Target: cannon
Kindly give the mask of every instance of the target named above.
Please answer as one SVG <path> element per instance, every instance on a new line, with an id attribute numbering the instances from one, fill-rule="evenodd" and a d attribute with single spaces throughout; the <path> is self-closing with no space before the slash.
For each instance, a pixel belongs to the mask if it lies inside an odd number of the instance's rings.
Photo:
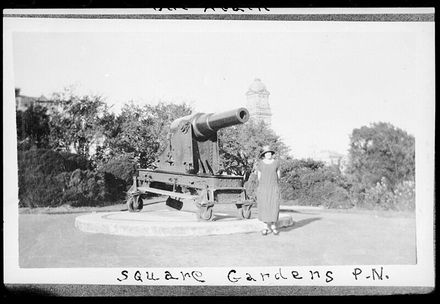
<path id="1" fill-rule="evenodd" d="M 249 112 L 245 107 L 219 113 L 197 113 L 176 119 L 171 123 L 167 139 L 167 144 L 154 163 L 152 168 L 138 169 L 137 176 L 133 176 L 133 184 L 128 192 L 127 204 L 129 212 L 136 212 L 143 209 L 143 197 L 148 193 L 153 193 L 168 196 L 166 204 L 178 210 L 182 208 L 184 199 L 193 200 L 197 208 L 197 219 L 209 221 L 213 219 L 213 208 L 215 204 L 235 204 L 237 208 L 239 217 L 243 219 L 249 219 L 251 215 L 251 209 L 254 202 L 247 197 L 244 185 L 244 180 L 242 176 L 224 175 L 220 162 L 217 131 L 234 125 L 245 123 L 249 118 Z"/>

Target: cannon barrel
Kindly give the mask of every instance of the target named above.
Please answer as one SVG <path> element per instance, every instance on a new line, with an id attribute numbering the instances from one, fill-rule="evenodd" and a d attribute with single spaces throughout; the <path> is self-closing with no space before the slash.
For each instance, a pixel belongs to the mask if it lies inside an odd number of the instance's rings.
<path id="1" fill-rule="evenodd" d="M 199 138 L 205 138 L 210 136 L 215 133 L 220 129 L 247 122 L 249 118 L 249 112 L 245 107 L 219 113 L 202 113 L 195 116 L 192 123 L 195 136 Z"/>

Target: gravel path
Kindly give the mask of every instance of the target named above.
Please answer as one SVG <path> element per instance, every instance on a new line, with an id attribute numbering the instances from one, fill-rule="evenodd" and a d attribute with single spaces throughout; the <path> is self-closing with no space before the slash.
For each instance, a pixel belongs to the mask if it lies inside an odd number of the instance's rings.
<path id="1" fill-rule="evenodd" d="M 331 210 L 293 207 L 288 210 L 296 225 L 282 230 L 278 236 L 263 236 L 259 233 L 194 237 L 128 237 L 99 234 L 91 234 L 80 231 L 74 227 L 75 218 L 83 213 L 72 213 L 70 209 L 47 212 L 19 212 L 19 255 L 20 267 L 29 268 L 41 267 L 45 268 L 64 267 L 186 267 L 195 266 L 204 267 L 257 266 L 322 265 L 385 264 L 416 264 L 415 215 L 406 213 L 362 211 L 350 210 Z M 116 210 L 120 211 L 123 205 L 102 208 L 102 211 Z M 147 208 L 165 208 L 162 203 Z M 86 207 L 75 211 L 90 212 Z"/>

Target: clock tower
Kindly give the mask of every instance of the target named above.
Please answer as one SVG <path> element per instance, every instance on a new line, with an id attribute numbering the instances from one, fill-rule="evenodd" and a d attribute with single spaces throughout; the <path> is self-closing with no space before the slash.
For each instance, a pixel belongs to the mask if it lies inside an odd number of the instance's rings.
<path id="1" fill-rule="evenodd" d="M 272 115 L 268 100 L 270 94 L 266 87 L 259 78 L 256 78 L 249 88 L 246 93 L 247 101 L 247 108 L 250 114 L 250 118 L 256 122 L 263 121 L 270 127 L 271 125 L 271 117 Z"/>

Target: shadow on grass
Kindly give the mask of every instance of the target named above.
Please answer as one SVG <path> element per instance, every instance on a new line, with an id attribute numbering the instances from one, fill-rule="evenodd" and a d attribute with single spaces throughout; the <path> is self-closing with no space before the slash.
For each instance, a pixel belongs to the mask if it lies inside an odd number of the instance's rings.
<path id="1" fill-rule="evenodd" d="M 294 223 L 292 226 L 280 228 L 279 230 L 285 232 L 300 228 L 313 222 L 319 220 L 321 220 L 321 217 L 313 217 L 315 218 L 311 218 L 305 219 L 295 222 Z"/>
<path id="2" fill-rule="evenodd" d="M 236 215 L 228 214 L 214 214 L 214 218 L 213 221 L 216 221 L 224 219 L 240 219 L 238 215 L 234 216 Z"/>
<path id="3" fill-rule="evenodd" d="M 307 214 L 315 214 L 319 211 L 321 210 L 318 210 L 314 212 L 307 212 L 296 210 L 286 209 L 282 209 L 281 207 L 280 212 L 285 213 L 290 213 Z"/>

